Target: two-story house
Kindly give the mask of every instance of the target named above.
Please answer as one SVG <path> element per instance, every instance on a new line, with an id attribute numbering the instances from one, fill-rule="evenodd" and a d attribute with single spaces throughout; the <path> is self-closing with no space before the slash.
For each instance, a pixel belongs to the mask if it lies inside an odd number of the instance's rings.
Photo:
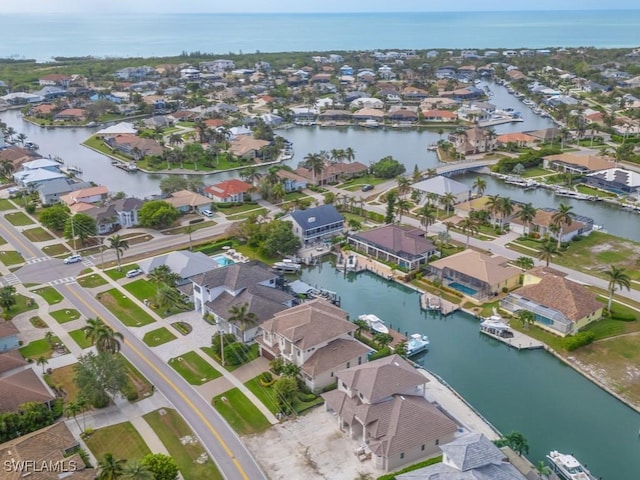
<path id="1" fill-rule="evenodd" d="M 323 205 L 318 207 L 302 210 L 297 210 L 282 217 L 282 220 L 292 222 L 294 234 L 300 239 L 302 244 L 306 245 L 336 236 L 341 235 L 344 228 L 344 219 L 333 205 Z"/>
<path id="2" fill-rule="evenodd" d="M 336 372 L 367 362 L 370 348 L 353 338 L 357 326 L 348 320 L 348 314 L 340 308 L 322 299 L 316 299 L 275 314 L 273 318 L 263 323 L 261 327 L 262 336 L 257 337 L 260 348 L 261 355 L 269 359 L 280 357 L 300 367 L 302 376 L 307 386 L 316 392 L 337 381 Z"/>
<path id="3" fill-rule="evenodd" d="M 259 326 L 275 314 L 293 306 L 295 302 L 295 297 L 283 290 L 280 276 L 270 271 L 267 266 L 259 262 L 238 263 L 222 268 L 217 268 L 192 277 L 193 287 L 193 295 L 195 310 L 204 315 L 209 314 L 213 316 L 220 330 L 228 333 L 232 333 L 244 341 L 251 341 L 256 335 Z M 241 305 L 248 304 L 247 312 L 253 313 L 257 317 L 257 321 L 247 328 L 228 321 L 230 308 Z"/>
<path id="4" fill-rule="evenodd" d="M 439 454 L 441 445 L 453 441 L 458 426 L 453 420 L 425 398 L 425 385 L 429 380 L 398 355 L 393 355 L 338 372 L 338 389 L 322 394 L 327 411 L 335 413 L 340 430 L 348 434 L 366 453 L 371 455 L 377 468 L 386 471 L 393 470 L 403 465 Z"/>

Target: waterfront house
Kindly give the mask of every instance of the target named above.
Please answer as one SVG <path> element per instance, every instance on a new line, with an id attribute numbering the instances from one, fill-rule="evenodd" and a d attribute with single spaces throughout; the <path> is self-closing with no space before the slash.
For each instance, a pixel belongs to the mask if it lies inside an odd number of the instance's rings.
<path id="1" fill-rule="evenodd" d="M 230 179 L 205 187 L 203 193 L 213 201 L 219 203 L 240 203 L 245 201 L 245 197 L 253 187 L 251 184 L 237 179 Z"/>
<path id="2" fill-rule="evenodd" d="M 357 108 L 365 110 L 380 110 L 384 109 L 384 102 L 379 99 L 371 97 L 361 97 L 352 101 L 349 106 L 352 108 Z"/>
<path id="3" fill-rule="evenodd" d="M 80 445 L 64 421 L 62 421 L 30 433 L 22 435 L 0 444 L 0 461 L 5 467 L 2 474 L 2 480 L 19 480 L 25 478 L 44 480 L 54 480 L 63 478 L 67 480 L 93 480 L 96 474 L 95 469 L 87 467 L 79 453 Z"/>
<path id="4" fill-rule="evenodd" d="M 430 193 L 435 193 L 440 198 L 441 198 L 451 193 L 455 198 L 454 204 L 456 204 L 467 200 L 470 196 L 471 190 L 467 185 L 444 176 L 439 175 L 418 182 L 411 185 L 411 188 L 421 193 L 424 202 L 428 201 L 427 195 Z"/>
<path id="5" fill-rule="evenodd" d="M 618 168 L 610 168 L 612 169 L 603 170 L 586 175 L 583 181 L 588 185 L 605 190 L 620 194 L 638 195 L 640 191 L 640 174 L 634 171 Z"/>
<path id="6" fill-rule="evenodd" d="M 433 109 L 422 110 L 423 120 L 427 122 L 455 122 L 458 118 L 457 114 L 448 110 Z"/>
<path id="7" fill-rule="evenodd" d="M 529 147 L 533 147 L 537 140 L 536 138 L 530 135 L 520 132 L 516 132 L 512 133 L 509 133 L 496 136 L 496 143 L 497 147 L 506 146 L 509 144 L 513 144 L 520 148 Z"/>
<path id="8" fill-rule="evenodd" d="M 348 242 L 355 250 L 372 257 L 396 264 L 402 268 L 412 271 L 427 263 L 429 258 L 437 253 L 437 249 L 431 240 L 427 239 L 423 230 L 411 227 L 389 224 L 354 234 L 348 237 Z"/>
<path id="9" fill-rule="evenodd" d="M 543 157 L 543 167 L 547 169 L 551 169 L 559 171 L 577 174 L 581 174 L 610 169 L 616 166 L 615 161 L 601 156 L 589 155 L 581 155 L 570 153 L 561 153 L 563 154 L 550 155 Z"/>
<path id="10" fill-rule="evenodd" d="M 64 88 L 68 87 L 72 79 L 72 77 L 63 74 L 59 74 L 53 73 L 55 74 L 49 74 L 39 78 L 38 82 L 40 86 L 60 86 Z"/>
<path id="11" fill-rule="evenodd" d="M 395 476 L 397 480 L 429 480 L 433 479 L 446 480 L 487 480 L 491 479 L 512 480 L 526 480 L 533 477 L 524 476 L 515 466 L 508 461 L 508 456 L 483 434 L 479 433 L 471 433 L 439 447 L 443 455 L 442 461 L 432 465 Z"/>
<path id="12" fill-rule="evenodd" d="M 128 135 L 126 134 L 135 135 L 137 132 L 137 130 L 132 123 L 126 122 L 119 122 L 119 123 L 100 130 L 94 134 L 95 136 L 104 138 L 119 135 Z"/>
<path id="13" fill-rule="evenodd" d="M 230 142 L 230 147 L 229 151 L 234 155 L 238 157 L 250 159 L 255 159 L 260 153 L 261 149 L 269 145 L 269 141 L 257 139 L 249 135 L 239 135 Z"/>
<path id="14" fill-rule="evenodd" d="M 79 108 L 68 108 L 70 109 L 65 109 L 61 111 L 54 115 L 53 119 L 56 121 L 81 121 L 85 120 L 86 116 L 86 110 Z"/>
<path id="15" fill-rule="evenodd" d="M 574 334 L 593 321 L 599 320 L 602 316 L 605 305 L 596 300 L 596 295 L 582 285 L 568 279 L 564 273 L 545 267 L 540 267 L 527 271 L 524 275 L 522 287 L 511 293 L 500 302 L 501 307 L 515 314 L 519 311 L 524 310 L 531 311 L 534 315 L 534 321 L 542 327 L 556 334 L 563 336 Z"/>
<path id="16" fill-rule="evenodd" d="M 118 218 L 118 224 L 123 228 L 129 228 L 137 226 L 139 223 L 138 213 L 143 204 L 143 201 L 134 197 L 129 197 L 116 200 L 112 204 Z"/>
<path id="17" fill-rule="evenodd" d="M 60 172 L 60 163 L 56 162 L 56 161 L 49 158 L 40 158 L 30 161 L 26 162 L 21 165 L 23 171 L 32 171 L 36 170 L 41 169 L 53 172 Z"/>
<path id="18" fill-rule="evenodd" d="M 542 237 L 546 235 L 557 238 L 550 228 L 553 224 L 552 217 L 558 211 L 550 208 L 541 208 L 537 210 L 533 220 L 525 226 L 521 219 L 513 217 L 510 221 L 510 230 L 521 235 L 528 233 L 535 233 Z M 593 219 L 586 217 L 575 215 L 570 225 L 563 224 L 561 242 L 567 242 L 578 235 L 587 235 L 593 230 Z"/>
<path id="19" fill-rule="evenodd" d="M 0 162 L 10 161 L 13 165 L 14 171 L 20 169 L 24 163 L 28 162 L 40 156 L 33 151 L 12 145 L 6 148 L 0 149 Z M 4 142 L 4 138 L 1 138 L 0 142 Z M 0 137 L 3 137 L 1 134 Z"/>
<path id="20" fill-rule="evenodd" d="M 342 110 L 330 109 L 320 113 L 318 116 L 318 119 L 323 122 L 348 122 L 351 120 L 352 114 L 349 110 Z"/>
<path id="21" fill-rule="evenodd" d="M 323 299 L 316 299 L 277 313 L 262 324 L 260 329 L 261 335 L 257 337 L 261 355 L 268 359 L 281 358 L 300 367 L 303 380 L 311 390 L 318 391 L 335 382 L 338 371 L 366 363 L 372 349 L 353 338 L 357 326 L 348 320 L 348 313 Z"/>
<path id="22" fill-rule="evenodd" d="M 427 266 L 427 271 L 431 276 L 440 280 L 444 285 L 459 291 L 469 297 L 479 300 L 483 300 L 497 295 L 505 289 L 511 290 L 519 285 L 520 269 L 508 265 L 509 259 L 497 255 L 491 256 L 471 249 L 466 250 L 433 262 Z"/>
<path id="23" fill-rule="evenodd" d="M 33 191 L 37 190 L 43 184 L 62 178 L 67 178 L 67 176 L 60 172 L 54 172 L 43 169 L 35 169 L 33 170 L 24 170 L 13 174 L 14 181 L 20 186 L 27 188 Z"/>
<path id="24" fill-rule="evenodd" d="M 210 314 L 215 320 L 219 331 L 235 334 L 241 341 L 251 341 L 256 336 L 258 329 L 262 323 L 271 318 L 277 313 L 293 306 L 296 302 L 295 298 L 284 290 L 282 279 L 278 274 L 271 271 L 266 265 L 256 261 L 247 263 L 237 263 L 220 268 L 212 269 L 192 277 L 193 297 L 195 310 L 203 315 Z M 242 326 L 229 322 L 229 310 L 234 306 L 240 306 L 244 304 L 248 305 L 247 311 L 256 315 L 257 322 L 242 331 Z"/>
<path id="25" fill-rule="evenodd" d="M 92 187 L 76 190 L 60 197 L 60 201 L 69 206 L 78 203 L 85 203 L 90 204 L 100 202 L 106 199 L 109 193 L 107 186 L 95 186 Z"/>
<path id="26" fill-rule="evenodd" d="M 37 190 L 40 200 L 43 205 L 50 205 L 60 201 L 60 197 L 76 190 L 91 187 L 91 184 L 87 182 L 77 182 L 70 178 L 64 177 L 43 184 L 38 186 Z"/>
<path id="27" fill-rule="evenodd" d="M 191 282 L 191 278 L 219 267 L 217 262 L 201 252 L 193 252 L 186 250 L 180 250 L 150 258 L 138 262 L 140 268 L 145 274 L 149 274 L 156 268 L 165 265 L 174 273 L 178 275 L 179 278 L 177 282 L 178 286 L 187 284 Z"/>
<path id="28" fill-rule="evenodd" d="M 391 122 L 401 124 L 414 124 L 418 120 L 418 116 L 416 112 L 408 108 L 404 107 L 395 109 L 389 111 L 387 117 Z"/>
<path id="29" fill-rule="evenodd" d="M 6 352 L 18 348 L 19 344 L 18 334 L 19 332 L 18 330 L 11 321 L 5 321 L 0 324 L 0 352 Z"/>
<path id="30" fill-rule="evenodd" d="M 456 132 L 449 135 L 449 139 L 452 143 L 457 153 L 465 155 L 484 153 L 493 151 L 496 147 L 496 137 L 491 131 L 476 127 L 467 129 L 463 132 Z"/>
<path id="31" fill-rule="evenodd" d="M 277 175 L 283 185 L 286 192 L 299 191 L 306 188 L 308 184 L 308 180 L 304 177 L 296 173 L 283 169 L 277 171 Z"/>
<path id="32" fill-rule="evenodd" d="M 377 468 L 384 471 L 394 470 L 403 465 L 439 454 L 439 446 L 452 441 L 457 430 L 457 425 L 453 420 L 425 398 L 425 386 L 428 380 L 406 361 L 396 354 L 344 370 L 337 373 L 337 389 L 323 394 L 326 409 L 334 414 L 340 430 L 358 443 L 358 453 L 365 458 L 371 456 Z"/>
<path id="33" fill-rule="evenodd" d="M 106 137 L 104 141 L 111 149 L 122 153 L 136 160 L 138 160 L 146 156 L 158 156 L 163 154 L 164 149 L 158 141 L 148 138 L 143 138 L 133 134 L 119 134 L 111 137 Z"/>
<path id="34" fill-rule="evenodd" d="M 281 218 L 284 221 L 288 221 L 293 224 L 292 228 L 294 233 L 300 240 L 302 245 L 306 245 L 332 238 L 332 237 L 342 235 L 344 227 L 344 218 L 333 205 L 328 204 L 313 208 L 302 210 L 296 210 L 287 214 Z"/>
<path id="35" fill-rule="evenodd" d="M 201 213 L 205 210 L 209 209 L 211 204 L 211 200 L 203 195 L 187 190 L 180 190 L 170 194 L 170 197 L 163 199 L 168 203 L 174 206 L 179 211 L 182 213 Z"/>
<path id="36" fill-rule="evenodd" d="M 41 89 L 32 93 L 41 97 L 46 101 L 52 101 L 58 98 L 66 96 L 66 91 L 60 87 L 52 86 L 46 86 Z"/>

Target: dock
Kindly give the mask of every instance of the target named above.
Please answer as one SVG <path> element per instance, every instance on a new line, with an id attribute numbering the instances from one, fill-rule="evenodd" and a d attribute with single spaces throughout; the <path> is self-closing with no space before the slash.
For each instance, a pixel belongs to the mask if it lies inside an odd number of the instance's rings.
<path id="1" fill-rule="evenodd" d="M 420 298 L 420 305 L 422 310 L 437 311 L 444 315 L 447 315 L 456 311 L 460 309 L 459 305 L 452 302 L 446 300 L 441 297 L 431 294 L 427 293 L 423 293 Z"/>
<path id="2" fill-rule="evenodd" d="M 495 333 L 489 329 L 480 328 L 480 332 L 504 343 L 518 350 L 525 350 L 542 349 L 546 346 L 541 342 L 520 332 L 513 330 L 511 330 L 512 336 L 502 336 Z"/>
<path id="3" fill-rule="evenodd" d="M 407 336 L 402 334 L 389 326 L 388 325 L 389 333 L 393 338 L 390 344 L 391 347 L 394 348 L 399 344 L 408 340 Z M 368 331 L 366 331 L 361 334 L 369 340 L 373 340 L 374 334 Z"/>

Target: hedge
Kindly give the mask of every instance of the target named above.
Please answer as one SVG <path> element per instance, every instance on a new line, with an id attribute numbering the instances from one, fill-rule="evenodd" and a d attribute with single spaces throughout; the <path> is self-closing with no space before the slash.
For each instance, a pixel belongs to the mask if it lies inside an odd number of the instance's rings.
<path id="1" fill-rule="evenodd" d="M 234 244 L 232 240 L 222 240 L 205 245 L 201 246 L 195 248 L 194 251 L 198 252 L 203 253 L 207 255 L 220 251 L 226 246 L 230 247 Z"/>
<path id="2" fill-rule="evenodd" d="M 417 470 L 424 467 L 436 464 L 442 462 L 442 456 L 438 456 L 415 464 L 407 467 L 401 470 L 380 476 L 377 480 L 395 480 L 396 476 L 405 473 Z"/>
<path id="3" fill-rule="evenodd" d="M 565 347 L 567 351 L 572 351 L 589 344 L 593 342 L 596 337 L 595 333 L 589 331 L 584 332 L 580 332 L 573 336 L 566 337 L 563 342 Z"/>

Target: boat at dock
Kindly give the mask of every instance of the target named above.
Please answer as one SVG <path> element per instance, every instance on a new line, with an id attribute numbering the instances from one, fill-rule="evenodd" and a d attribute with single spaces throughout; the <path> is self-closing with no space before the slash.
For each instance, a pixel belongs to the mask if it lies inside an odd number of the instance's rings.
<path id="1" fill-rule="evenodd" d="M 436 144 L 430 144 L 427 146 L 427 150 L 430 151 L 436 151 L 438 149 L 438 145 Z"/>
<path id="2" fill-rule="evenodd" d="M 272 269 L 279 272 L 288 273 L 295 273 L 301 270 L 301 264 L 293 262 L 292 260 L 285 259 L 282 261 L 276 262 L 272 265 Z"/>
<path id="3" fill-rule="evenodd" d="M 513 333 L 510 326 L 506 323 L 505 323 L 501 317 L 495 318 L 491 316 L 481 322 L 480 326 L 482 331 L 504 338 L 513 337 Z"/>
<path id="4" fill-rule="evenodd" d="M 69 166 L 67 167 L 66 168 L 67 172 L 71 173 L 72 174 L 82 174 L 83 172 L 81 168 L 77 166 Z"/>
<path id="5" fill-rule="evenodd" d="M 505 177 L 504 180 L 505 183 L 521 187 L 525 189 L 533 189 L 538 187 L 538 183 L 536 181 L 528 179 L 524 179 L 516 177 Z"/>
<path id="6" fill-rule="evenodd" d="M 139 170 L 137 166 L 133 163 L 129 162 L 122 162 L 113 160 L 111 164 L 115 167 L 130 173 L 136 172 Z"/>
<path id="7" fill-rule="evenodd" d="M 426 335 L 422 335 L 418 333 L 415 333 L 411 335 L 406 344 L 406 356 L 409 357 L 417 354 L 425 350 L 429 347 L 430 343 L 429 339 Z"/>
<path id="8" fill-rule="evenodd" d="M 547 456 L 552 468 L 553 472 L 557 474 L 562 478 L 566 480 L 596 480 L 596 477 L 591 474 L 589 470 L 578 461 L 573 455 L 567 454 L 563 454 L 557 451 L 551 451 Z"/>
<path id="9" fill-rule="evenodd" d="M 362 126 L 366 128 L 378 128 L 382 125 L 376 120 L 370 119 L 366 119 L 364 123 L 363 121 Z"/>
<path id="10" fill-rule="evenodd" d="M 370 329 L 375 333 L 381 333 L 388 334 L 389 330 L 382 320 L 373 314 L 363 314 L 358 317 L 359 320 L 365 321 Z"/>
<path id="11" fill-rule="evenodd" d="M 437 297 L 432 297 L 428 296 L 427 299 L 427 310 L 436 311 L 441 309 L 441 298 Z"/>

